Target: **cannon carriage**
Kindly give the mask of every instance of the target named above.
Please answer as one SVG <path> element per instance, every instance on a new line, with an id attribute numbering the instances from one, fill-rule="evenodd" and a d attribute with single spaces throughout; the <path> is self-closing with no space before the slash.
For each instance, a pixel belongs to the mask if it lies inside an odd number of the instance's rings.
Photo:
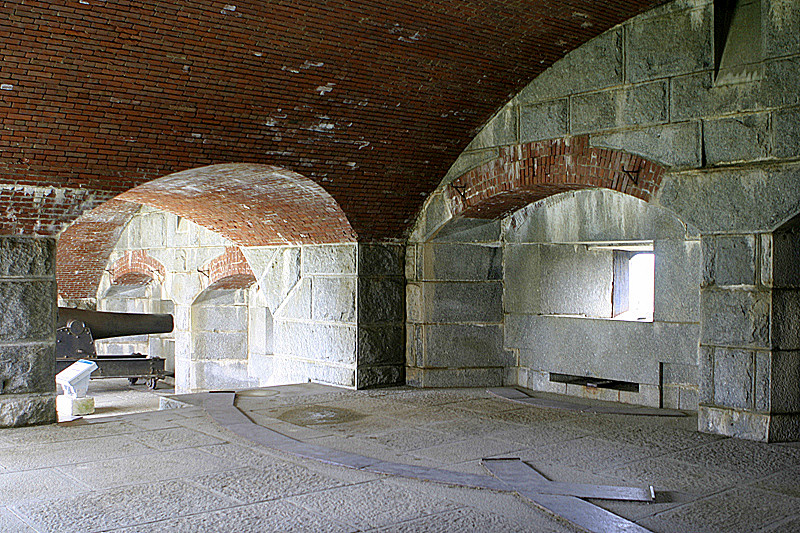
<path id="1" fill-rule="evenodd" d="M 165 371 L 165 358 L 138 353 L 119 355 L 97 355 L 94 340 L 135 335 L 169 333 L 174 327 L 172 314 L 149 314 L 105 312 L 59 307 L 56 330 L 56 372 L 59 372 L 80 359 L 90 360 L 97 364 L 98 368 L 93 374 L 91 378 L 127 378 L 132 385 L 142 378 L 150 389 L 156 389 L 158 381 L 170 375 Z"/>

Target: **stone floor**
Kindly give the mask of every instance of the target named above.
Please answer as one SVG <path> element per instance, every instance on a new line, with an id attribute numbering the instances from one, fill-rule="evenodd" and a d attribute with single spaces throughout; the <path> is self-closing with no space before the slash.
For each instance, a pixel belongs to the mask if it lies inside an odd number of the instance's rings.
<path id="1" fill-rule="evenodd" d="M 95 413 L 86 418 L 96 418 L 159 410 L 160 397 L 174 394 L 174 387 L 171 382 L 159 381 L 155 390 L 149 390 L 142 379 L 132 386 L 126 378 L 113 378 L 111 379 L 94 379 L 90 381 L 87 394 L 95 398 Z"/>
<path id="2" fill-rule="evenodd" d="M 345 468 L 260 446 L 215 423 L 200 406 L 82 420 L 51 426 L 0 430 L 0 532 L 174 531 L 179 532 L 326 531 L 577 531 L 574 527 L 540 509 L 514 493 L 462 487 Z M 406 464 L 488 476 L 479 459 L 492 456 L 521 457 L 553 481 L 615 485 L 656 486 L 657 503 L 594 502 L 655 532 L 800 531 L 800 443 L 764 444 L 700 434 L 693 430 L 697 419 L 588 414 L 523 405 L 497 397 L 483 389 L 433 390 L 393 389 L 355 391 L 307 384 L 239 392 L 234 404 L 254 422 L 304 442 L 331 449 Z"/>

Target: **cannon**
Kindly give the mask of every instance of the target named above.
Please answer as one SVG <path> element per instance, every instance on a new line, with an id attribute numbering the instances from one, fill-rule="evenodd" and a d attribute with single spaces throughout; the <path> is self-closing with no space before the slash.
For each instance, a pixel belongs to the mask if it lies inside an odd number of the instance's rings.
<path id="1" fill-rule="evenodd" d="M 95 362 L 99 368 L 93 374 L 92 378 L 127 378 L 132 385 L 140 379 L 146 379 L 149 389 L 155 389 L 158 382 L 168 375 L 165 369 L 165 362 L 163 358 L 136 353 L 123 355 L 97 355 L 94 340 L 135 335 L 168 333 L 173 330 L 173 317 L 169 314 L 149 314 L 105 312 L 59 307 L 56 328 L 56 372 L 59 372 L 78 360 L 83 359 Z"/>

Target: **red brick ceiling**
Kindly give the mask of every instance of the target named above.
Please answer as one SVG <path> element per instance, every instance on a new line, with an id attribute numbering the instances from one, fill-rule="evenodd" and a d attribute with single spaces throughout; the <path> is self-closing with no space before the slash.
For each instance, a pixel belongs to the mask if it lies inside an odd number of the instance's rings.
<path id="1" fill-rule="evenodd" d="M 361 240 L 402 237 L 425 199 L 475 133 L 511 96 L 560 57 L 592 37 L 663 0 L 276 0 L 186 0 L 116 0 L 44 1 L 0 1 L 0 89 L 0 186 L 35 197 L 48 187 L 93 191 L 98 200 L 175 172 L 218 163 L 254 163 L 279 166 L 312 179 L 333 195 Z M 30 202 L 40 220 L 8 219 L 13 193 L 0 204 L 0 232 L 38 233 L 78 215 L 88 202 L 67 205 Z"/>

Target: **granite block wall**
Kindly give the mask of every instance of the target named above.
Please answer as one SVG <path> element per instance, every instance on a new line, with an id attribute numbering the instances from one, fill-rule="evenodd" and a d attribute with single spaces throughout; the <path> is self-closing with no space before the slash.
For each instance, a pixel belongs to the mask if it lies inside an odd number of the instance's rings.
<path id="1" fill-rule="evenodd" d="M 359 244 L 241 247 L 245 264 L 235 268 L 229 278 L 216 270 L 232 261 L 224 261 L 236 244 L 184 219 L 150 207 L 143 207 L 130 221 L 110 258 L 110 265 L 133 253 L 145 255 L 145 262 L 162 268 L 151 267 L 152 280 L 141 286 L 113 285 L 111 272 L 103 276 L 98 299 L 98 308 L 142 312 L 172 312 L 176 326 L 174 333 L 105 341 L 102 351 L 120 350 L 143 351 L 173 358 L 178 391 L 252 387 L 311 381 L 358 388 L 397 383 L 403 380 L 404 311 L 403 264 L 404 247 L 397 245 Z M 223 281 L 240 279 L 242 267 L 253 280 L 238 287 Z"/>
<path id="2" fill-rule="evenodd" d="M 663 5 L 611 29 L 565 57 L 516 94 L 475 137 L 426 204 L 411 235 L 410 248 L 418 254 L 434 241 L 438 232 L 468 223 L 453 216 L 447 186 L 454 180 L 527 143 L 586 135 L 590 146 L 641 156 L 668 169 L 653 197 L 637 211 L 624 209 L 606 197 L 603 205 L 583 200 L 558 210 L 562 196 L 547 198 L 504 218 L 502 227 L 512 229 L 503 236 L 504 332 L 506 347 L 519 351 L 517 365 L 506 370 L 506 382 L 551 390 L 544 374 L 526 366 L 564 348 L 563 360 L 574 358 L 575 351 L 594 355 L 569 369 L 578 375 L 597 361 L 594 372 L 625 368 L 605 354 L 603 346 L 615 338 L 637 339 L 623 342 L 627 355 L 643 354 L 649 344 L 668 347 L 646 375 L 636 377 L 659 392 L 633 401 L 698 410 L 700 430 L 760 440 L 782 440 L 800 437 L 794 401 L 800 382 L 796 375 L 794 345 L 796 290 L 789 273 L 784 285 L 774 283 L 775 271 L 789 272 L 798 235 L 786 226 L 800 211 L 799 117 L 800 45 L 794 29 L 800 21 L 800 4 L 771 0 L 741 2 L 727 42 L 714 43 L 715 12 L 712 0 L 676 1 Z M 543 278 L 540 244 L 612 240 L 652 240 L 656 257 L 654 322 L 650 324 L 597 325 L 576 318 L 539 316 Z M 657 341 L 664 328 L 676 328 L 674 340 L 694 339 L 696 347 Z M 508 196 L 502 176 L 491 185 Z M 633 338 L 613 328 L 640 328 Z M 671 221 L 674 231 L 660 233 L 663 221 Z M 547 197 L 546 181 L 536 194 Z M 776 258 L 776 241 L 785 251 Z M 408 360 L 419 367 L 419 354 Z M 563 193 L 566 183 L 549 194 Z M 659 216 L 644 216 L 655 207 Z M 416 311 L 409 307 L 409 325 Z M 417 335 L 408 337 L 422 347 Z"/>
<path id="3" fill-rule="evenodd" d="M 0 427 L 9 427 L 49 423 L 56 422 L 55 399 L 55 322 L 56 306 L 55 269 L 55 240 L 50 238 L 3 236 L 0 240 L 0 299 L 3 309 L 0 319 Z"/>

